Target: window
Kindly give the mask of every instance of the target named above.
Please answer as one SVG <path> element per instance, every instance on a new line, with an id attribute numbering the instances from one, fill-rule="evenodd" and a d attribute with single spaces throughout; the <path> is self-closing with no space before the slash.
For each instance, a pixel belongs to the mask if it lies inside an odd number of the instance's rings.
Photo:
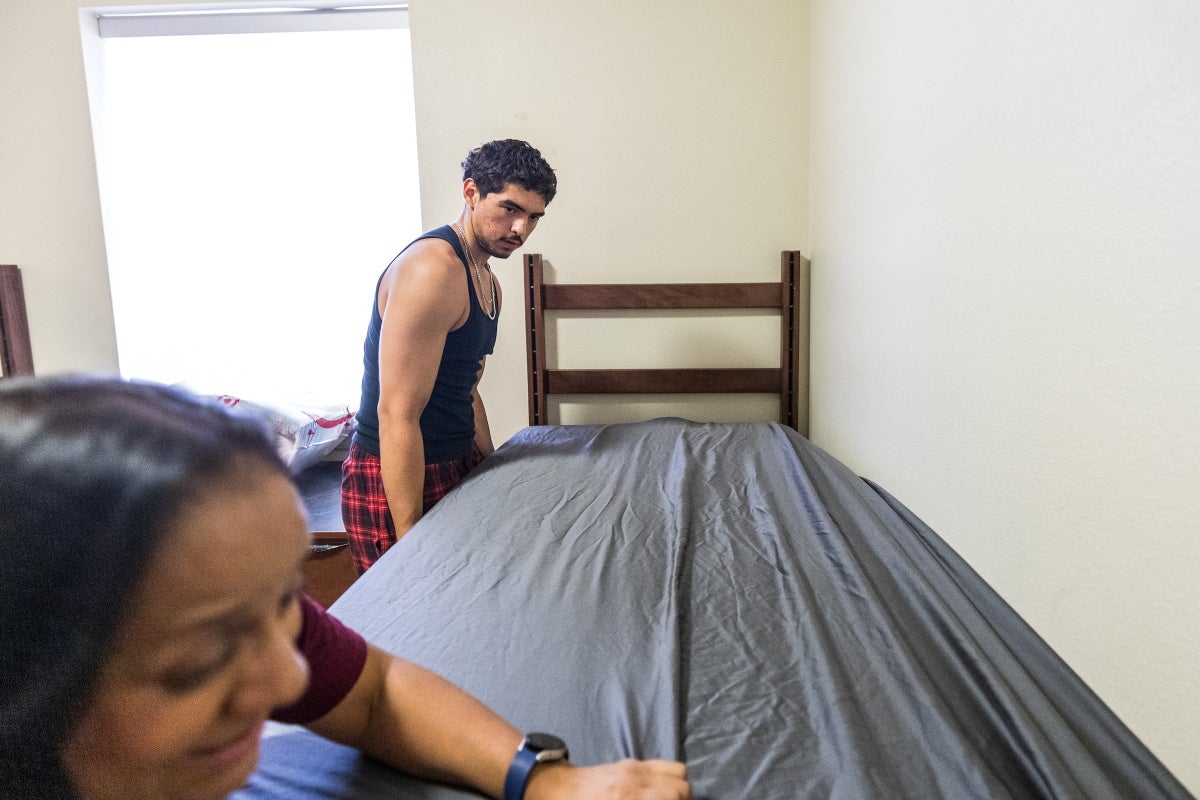
<path id="1" fill-rule="evenodd" d="M 397 250 L 421 231 L 408 27 L 404 11 L 377 8 L 283 14 L 249 13 L 99 16 L 85 16 L 85 40 L 93 39 L 87 67 L 121 372 L 128 377 L 187 384 L 199 390 L 269 400 L 357 406 L 361 351 L 375 281 Z"/>

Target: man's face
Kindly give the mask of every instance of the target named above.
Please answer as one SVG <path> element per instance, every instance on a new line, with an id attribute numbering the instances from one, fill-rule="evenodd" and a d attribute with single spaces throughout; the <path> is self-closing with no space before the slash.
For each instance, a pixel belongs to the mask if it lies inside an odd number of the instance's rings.
<path id="1" fill-rule="evenodd" d="M 506 259 L 527 240 L 545 212 L 546 202 L 540 194 L 512 183 L 508 184 L 500 191 L 483 196 L 479 192 L 472 178 L 464 182 L 464 194 L 468 204 L 472 209 L 470 217 L 472 231 L 478 247 L 489 256 Z"/>

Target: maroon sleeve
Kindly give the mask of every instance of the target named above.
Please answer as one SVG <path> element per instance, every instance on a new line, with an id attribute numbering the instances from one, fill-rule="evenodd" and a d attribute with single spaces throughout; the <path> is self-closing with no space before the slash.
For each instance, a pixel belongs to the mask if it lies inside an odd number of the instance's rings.
<path id="1" fill-rule="evenodd" d="M 349 692 L 362 673 L 367 655 L 367 644 L 361 636 L 344 625 L 308 596 L 301 593 L 300 602 L 303 618 L 301 631 L 297 641 L 297 648 L 307 661 L 310 669 L 309 685 L 300 700 L 291 706 L 275 710 L 271 715 L 273 720 L 289 723 L 306 723 L 317 719 L 335 707 Z"/>

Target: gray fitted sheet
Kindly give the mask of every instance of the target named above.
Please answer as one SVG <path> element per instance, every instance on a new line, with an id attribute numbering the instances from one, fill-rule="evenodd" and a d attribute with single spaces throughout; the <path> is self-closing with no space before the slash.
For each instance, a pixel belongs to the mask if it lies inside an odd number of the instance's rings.
<path id="1" fill-rule="evenodd" d="M 333 612 L 380 646 L 436 670 L 488 703 L 522 729 L 556 732 L 568 741 L 574 762 L 587 765 L 632 756 L 685 760 L 697 798 L 798 798 L 1184 798 L 1190 796 L 1047 646 L 942 540 L 894 499 L 788 428 L 766 423 L 701 424 L 673 418 L 630 424 L 532 427 L 517 434 L 446 498 L 333 606 Z M 277 727 L 265 742 L 261 767 L 237 798 L 463 798 L 460 790 L 421 783 L 302 730 Z"/>

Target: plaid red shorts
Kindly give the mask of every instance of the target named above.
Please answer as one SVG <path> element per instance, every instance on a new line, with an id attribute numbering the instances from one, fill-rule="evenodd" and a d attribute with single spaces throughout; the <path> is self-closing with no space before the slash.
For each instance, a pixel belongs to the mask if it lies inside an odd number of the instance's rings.
<path id="1" fill-rule="evenodd" d="M 395 527 L 389 511 L 385 494 L 379 457 L 352 444 L 349 455 L 342 465 L 341 498 L 342 515 L 355 568 L 362 575 L 396 540 Z M 474 445 L 471 452 L 453 460 L 426 465 L 423 495 L 423 514 L 428 510 L 463 480 L 469 472 L 483 460 L 483 453 Z"/>

